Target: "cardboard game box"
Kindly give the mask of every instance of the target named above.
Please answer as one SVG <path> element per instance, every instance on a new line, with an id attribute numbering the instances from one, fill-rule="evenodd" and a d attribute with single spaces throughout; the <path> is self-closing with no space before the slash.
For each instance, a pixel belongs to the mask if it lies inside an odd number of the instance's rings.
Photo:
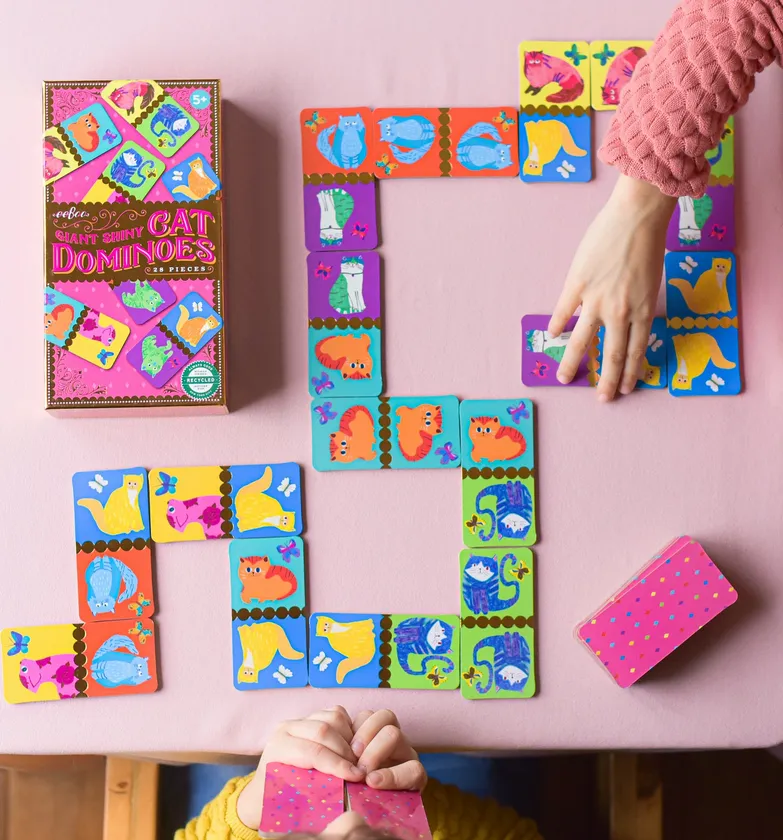
<path id="1" fill-rule="evenodd" d="M 226 395 L 221 118 L 220 87 L 218 80 L 184 81 L 118 80 L 44 83 L 45 281 L 46 408 L 69 416 L 99 414 L 226 413 Z"/>

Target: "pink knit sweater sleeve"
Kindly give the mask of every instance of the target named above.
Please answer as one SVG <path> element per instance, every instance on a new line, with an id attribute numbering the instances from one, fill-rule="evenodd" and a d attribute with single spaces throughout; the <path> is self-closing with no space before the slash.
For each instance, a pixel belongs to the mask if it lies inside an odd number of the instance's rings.
<path id="1" fill-rule="evenodd" d="M 633 78 L 623 93 L 620 106 L 599 154 L 601 160 L 616 167 L 626 175 L 655 184 L 663 193 L 673 196 L 698 196 L 704 193 L 709 177 L 709 167 L 704 154 L 717 145 L 726 120 L 744 105 L 753 89 L 755 75 L 783 56 L 783 0 L 682 0 L 647 56 L 639 64 Z"/>

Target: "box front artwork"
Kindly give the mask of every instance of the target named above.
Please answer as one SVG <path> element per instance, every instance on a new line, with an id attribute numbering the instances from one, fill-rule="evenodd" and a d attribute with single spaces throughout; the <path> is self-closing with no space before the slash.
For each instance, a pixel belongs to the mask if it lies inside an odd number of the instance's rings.
<path id="1" fill-rule="evenodd" d="M 48 410 L 186 408 L 210 412 L 226 410 L 222 208 L 219 83 L 215 81 L 183 81 L 121 80 L 109 82 L 45 82 L 44 91 L 45 264 L 44 328 L 47 354 L 47 406 Z"/>

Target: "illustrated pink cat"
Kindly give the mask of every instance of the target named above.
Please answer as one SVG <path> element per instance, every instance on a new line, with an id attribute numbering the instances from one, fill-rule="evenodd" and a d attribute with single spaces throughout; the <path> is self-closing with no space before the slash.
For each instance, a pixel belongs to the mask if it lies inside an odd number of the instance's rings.
<path id="1" fill-rule="evenodd" d="M 113 91 L 109 97 L 114 105 L 119 109 L 125 109 L 129 117 L 133 110 L 136 99 L 141 97 L 140 110 L 144 110 L 154 98 L 154 89 L 149 83 L 142 81 L 131 81 Z"/>
<path id="2" fill-rule="evenodd" d="M 621 92 L 630 80 L 638 63 L 646 55 L 646 51 L 643 47 L 634 46 L 621 51 L 615 58 L 609 68 L 602 91 L 603 104 L 615 106 L 619 105 Z"/>
<path id="3" fill-rule="evenodd" d="M 43 143 L 44 151 L 44 178 L 47 180 L 54 178 L 60 174 L 64 168 L 70 168 L 70 163 L 66 160 L 59 158 L 54 155 L 54 151 L 58 151 L 62 153 L 66 153 L 66 149 L 59 139 L 52 137 L 48 139 L 45 138 Z"/>
<path id="4" fill-rule="evenodd" d="M 37 660 L 23 659 L 20 663 L 19 679 L 23 686 L 33 693 L 37 693 L 40 686 L 45 683 L 51 683 L 55 685 L 60 699 L 72 698 L 77 696 L 74 654 L 57 654 Z"/>
<path id="5" fill-rule="evenodd" d="M 565 60 L 539 51 L 525 52 L 524 63 L 524 74 L 529 83 L 526 93 L 538 94 L 540 90 L 549 84 L 554 83 L 560 85 L 560 90 L 550 94 L 546 97 L 546 101 L 553 103 L 567 103 L 578 99 L 584 90 L 584 81 L 581 75 L 575 67 Z"/>
<path id="6" fill-rule="evenodd" d="M 166 514 L 168 523 L 177 531 L 182 532 L 192 523 L 197 523 L 202 527 L 205 538 L 210 539 L 220 538 L 224 535 L 221 526 L 221 496 L 204 496 L 185 500 L 172 499 L 168 504 Z"/>
<path id="7" fill-rule="evenodd" d="M 116 332 L 113 326 L 99 326 L 99 314 L 93 310 L 91 310 L 85 318 L 79 332 L 82 337 L 98 341 L 108 347 L 112 344 L 116 336 Z"/>

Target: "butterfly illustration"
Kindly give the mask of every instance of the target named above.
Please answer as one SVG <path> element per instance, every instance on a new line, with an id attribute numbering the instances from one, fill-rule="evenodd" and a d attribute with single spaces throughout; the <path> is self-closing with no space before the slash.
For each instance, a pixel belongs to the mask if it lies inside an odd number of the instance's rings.
<path id="1" fill-rule="evenodd" d="M 297 485 L 291 481 L 288 477 L 284 477 L 281 482 L 277 487 L 278 491 L 283 493 L 287 499 L 292 493 L 296 491 Z"/>
<path id="2" fill-rule="evenodd" d="M 128 604 L 128 609 L 136 613 L 136 617 L 140 618 L 143 614 L 144 608 L 151 606 L 151 601 L 145 598 L 145 596 L 140 591 L 137 596 L 137 600 Z"/>
<path id="3" fill-rule="evenodd" d="M 138 636 L 138 639 L 141 644 L 145 644 L 147 640 L 152 634 L 152 630 L 144 628 L 144 627 L 141 621 L 137 621 L 134 627 L 128 630 L 128 634 Z"/>
<path id="4" fill-rule="evenodd" d="M 695 267 L 699 264 L 689 255 L 684 258 L 684 261 L 679 263 L 679 267 L 690 275 Z"/>
<path id="5" fill-rule="evenodd" d="M 588 56 L 579 52 L 576 43 L 573 43 L 570 50 L 565 51 L 565 57 L 573 63 L 575 67 L 578 67 L 582 61 L 587 59 Z"/>
<path id="6" fill-rule="evenodd" d="M 548 364 L 536 360 L 535 366 L 532 372 L 534 375 L 542 379 L 546 377 L 547 372 L 549 368 Z"/>
<path id="7" fill-rule="evenodd" d="M 277 546 L 277 550 L 281 555 L 282 559 L 289 564 L 291 559 L 295 559 L 299 557 L 301 553 L 294 540 L 290 540 L 287 544 L 282 544 Z"/>
<path id="8" fill-rule="evenodd" d="M 509 116 L 505 110 L 501 110 L 492 120 L 493 122 L 501 125 L 503 131 L 508 131 L 510 127 L 516 124 L 516 121 L 513 117 Z"/>
<path id="9" fill-rule="evenodd" d="M 479 678 L 480 674 L 475 668 L 471 666 L 468 671 L 462 674 L 463 680 L 472 686 L 474 681 Z"/>
<path id="10" fill-rule="evenodd" d="M 438 667 L 434 667 L 432 671 L 427 674 L 427 678 L 432 681 L 434 687 L 438 687 L 441 683 L 445 683 L 447 680 L 447 676 L 440 673 L 440 669 Z"/>
<path id="11" fill-rule="evenodd" d="M 319 396 L 326 390 L 330 390 L 334 388 L 334 384 L 327 373 L 323 372 L 320 377 L 312 377 L 311 380 L 313 387 L 317 395 Z"/>
<path id="12" fill-rule="evenodd" d="M 319 421 L 320 425 L 324 425 L 331 420 L 337 418 L 337 413 L 332 411 L 332 402 L 328 401 L 320 406 L 314 406 L 314 410 L 319 416 Z"/>
<path id="13" fill-rule="evenodd" d="M 524 401 L 521 401 L 517 406 L 508 406 L 507 411 L 515 425 L 519 425 L 521 419 L 529 419 L 530 415 L 528 410 L 525 405 Z"/>
<path id="14" fill-rule="evenodd" d="M 357 236 L 364 241 L 368 231 L 368 225 L 364 224 L 356 223 L 354 226 L 352 233 L 352 236 Z"/>
<path id="15" fill-rule="evenodd" d="M 383 169 L 386 175 L 390 175 L 394 170 L 398 168 L 398 164 L 394 162 L 391 162 L 388 154 L 383 154 L 380 159 L 381 160 L 376 161 L 376 167 Z"/>
<path id="16" fill-rule="evenodd" d="M 118 193 L 114 193 L 113 203 L 129 203 L 129 200 L 120 194 Z"/>
<path id="17" fill-rule="evenodd" d="M 597 59 L 603 68 L 616 54 L 616 52 L 610 49 L 608 43 L 605 43 L 602 50 L 598 53 L 593 54 L 593 58 Z"/>
<path id="18" fill-rule="evenodd" d="M 54 306 L 55 302 L 55 295 L 49 292 L 45 292 L 45 301 L 44 306 Z"/>
<path id="19" fill-rule="evenodd" d="M 324 279 L 328 279 L 332 269 L 332 265 L 326 265 L 322 262 L 319 262 L 314 272 L 316 277 Z"/>
<path id="20" fill-rule="evenodd" d="M 333 660 L 331 658 L 327 657 L 325 652 L 321 651 L 312 661 L 312 664 L 318 666 L 320 672 L 325 672 Z"/>
<path id="21" fill-rule="evenodd" d="M 727 231 L 727 227 L 722 225 L 714 224 L 710 232 L 710 237 L 717 239 L 720 241 L 722 241 L 726 235 Z"/>
<path id="22" fill-rule="evenodd" d="M 177 182 L 181 182 L 183 178 L 183 171 L 178 169 L 173 171 L 171 176 L 173 181 Z"/>
<path id="23" fill-rule="evenodd" d="M 159 472 L 159 476 L 161 483 L 155 491 L 155 496 L 162 496 L 168 494 L 176 494 L 176 486 L 178 482 L 178 478 L 161 470 Z"/>
<path id="24" fill-rule="evenodd" d="M 473 534 L 477 533 L 478 528 L 484 526 L 484 521 L 475 514 L 468 520 L 464 523 L 466 528 Z"/>
<path id="25" fill-rule="evenodd" d="M 97 358 L 99 363 L 105 365 L 111 357 L 115 355 L 114 351 L 109 351 L 104 348 L 99 351 Z"/>
<path id="26" fill-rule="evenodd" d="M 118 136 L 117 134 L 113 133 L 110 129 L 106 129 L 104 133 L 102 138 L 104 142 L 110 143 L 116 140 Z"/>
<path id="27" fill-rule="evenodd" d="M 568 180 L 572 174 L 576 171 L 575 167 L 567 161 L 563 160 L 560 166 L 557 167 L 557 171 L 561 176 L 564 179 Z"/>
<path id="28" fill-rule="evenodd" d="M 706 381 L 707 387 L 711 389 L 714 393 L 718 393 L 719 387 L 725 385 L 725 380 L 713 373 L 709 380 Z"/>
<path id="29" fill-rule="evenodd" d="M 315 134 L 318 126 L 325 123 L 325 119 L 321 117 L 318 111 L 313 111 L 310 119 L 304 121 L 304 125 L 309 128 L 312 133 Z"/>
<path id="30" fill-rule="evenodd" d="M 523 561 L 520 566 L 513 571 L 519 581 L 522 581 L 527 574 L 529 574 L 530 570 Z"/>
<path id="31" fill-rule="evenodd" d="M 284 666 L 285 665 L 280 665 L 277 670 L 272 675 L 274 679 L 278 681 L 281 685 L 285 685 L 287 682 L 287 680 L 293 677 L 293 672 L 289 669 Z"/>
<path id="32" fill-rule="evenodd" d="M 98 493 L 102 493 L 104 488 L 108 486 L 108 481 L 104 479 L 102 475 L 95 473 L 94 480 L 88 481 L 88 486 L 93 490 Z"/>
<path id="33" fill-rule="evenodd" d="M 29 636 L 21 634 L 11 629 L 10 633 L 12 641 L 12 647 L 7 652 L 7 656 L 15 656 L 19 654 L 27 654 L 29 650 L 29 645 L 31 640 Z"/>
<path id="34" fill-rule="evenodd" d="M 203 310 L 204 303 L 200 301 L 193 301 L 191 304 L 192 311 L 195 313 L 198 312 L 202 312 Z"/>
<path id="35" fill-rule="evenodd" d="M 450 442 L 446 442 L 443 446 L 436 449 L 435 454 L 440 456 L 440 462 L 442 465 L 446 465 L 458 459 L 457 455 L 453 450 L 453 444 Z"/>
<path id="36" fill-rule="evenodd" d="M 728 125 L 726 125 L 723 130 L 722 132 L 721 139 L 724 139 L 729 136 L 733 134 L 733 132 L 732 128 Z"/>
<path id="37" fill-rule="evenodd" d="M 648 340 L 648 346 L 652 352 L 656 352 L 663 344 L 662 339 L 658 339 L 656 333 L 651 333 Z"/>

